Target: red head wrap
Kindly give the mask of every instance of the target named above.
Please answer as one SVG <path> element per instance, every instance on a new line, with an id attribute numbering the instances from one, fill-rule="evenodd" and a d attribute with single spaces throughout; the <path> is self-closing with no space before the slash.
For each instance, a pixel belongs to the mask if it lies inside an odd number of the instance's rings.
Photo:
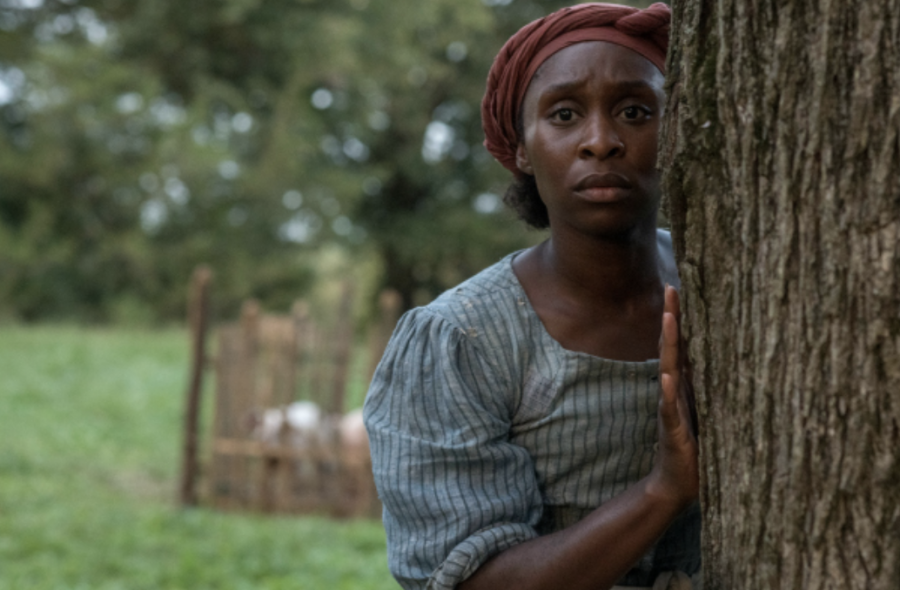
<path id="1" fill-rule="evenodd" d="M 626 47 L 645 57 L 664 73 L 671 12 L 667 5 L 658 2 L 643 10 L 620 5 L 597 3 L 585 3 L 562 9 L 523 27 L 506 42 L 495 59 L 488 76 L 487 87 L 482 104 L 482 124 L 485 135 L 484 145 L 501 164 L 515 174 L 521 174 L 516 165 L 515 157 L 518 141 L 516 126 L 521 104 L 531 79 L 542 63 L 555 53 L 568 46 L 587 41 L 606 41 Z"/>

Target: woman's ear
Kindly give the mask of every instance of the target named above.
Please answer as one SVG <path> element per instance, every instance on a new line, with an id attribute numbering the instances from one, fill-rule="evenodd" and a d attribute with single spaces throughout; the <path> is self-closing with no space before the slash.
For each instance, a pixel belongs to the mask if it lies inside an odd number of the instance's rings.
<path id="1" fill-rule="evenodd" d="M 516 164 L 518 169 L 525 174 L 534 176 L 533 168 L 524 145 L 521 141 L 517 146 L 516 155 Z"/>

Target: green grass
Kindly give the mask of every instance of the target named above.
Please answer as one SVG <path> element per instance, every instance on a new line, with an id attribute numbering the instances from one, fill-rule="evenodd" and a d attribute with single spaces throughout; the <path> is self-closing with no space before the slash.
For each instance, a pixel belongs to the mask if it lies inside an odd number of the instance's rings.
<path id="1" fill-rule="evenodd" d="M 274 517 L 219 513 L 206 509 L 181 510 L 174 503 L 179 456 L 181 415 L 187 368 L 187 337 L 182 331 L 108 330 L 67 327 L 22 327 L 0 325 L 0 590 L 87 589 L 338 589 L 369 590 L 397 588 L 387 571 L 383 528 L 377 521 L 332 521 L 320 518 Z"/>

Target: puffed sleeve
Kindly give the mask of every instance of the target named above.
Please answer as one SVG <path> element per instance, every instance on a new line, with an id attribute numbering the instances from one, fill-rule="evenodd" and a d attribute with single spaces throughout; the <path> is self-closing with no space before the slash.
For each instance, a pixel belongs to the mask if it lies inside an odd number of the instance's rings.
<path id="1" fill-rule="evenodd" d="M 449 590 L 468 577 L 491 556 L 537 536 L 534 528 L 541 518 L 542 504 L 531 455 L 523 448 L 509 442 L 513 397 L 510 387 L 461 329 L 423 308 L 406 313 L 394 333 L 368 392 L 364 412 L 370 442 L 376 483 L 383 505 L 390 571 L 405 590 Z"/>

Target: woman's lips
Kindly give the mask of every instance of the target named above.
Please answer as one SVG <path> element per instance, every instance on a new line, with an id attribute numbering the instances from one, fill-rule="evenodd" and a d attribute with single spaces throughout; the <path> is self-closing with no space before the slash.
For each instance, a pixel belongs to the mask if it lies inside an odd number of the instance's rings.
<path id="1" fill-rule="evenodd" d="M 617 187 L 594 187 L 576 191 L 577 194 L 588 200 L 598 202 L 614 202 L 624 199 L 627 195 L 628 189 Z"/>
<path id="2" fill-rule="evenodd" d="M 611 202 L 620 200 L 626 197 L 631 187 L 631 185 L 627 179 L 617 174 L 608 173 L 606 174 L 593 174 L 586 177 L 579 181 L 574 188 L 575 192 L 587 200 L 598 202 Z"/>

